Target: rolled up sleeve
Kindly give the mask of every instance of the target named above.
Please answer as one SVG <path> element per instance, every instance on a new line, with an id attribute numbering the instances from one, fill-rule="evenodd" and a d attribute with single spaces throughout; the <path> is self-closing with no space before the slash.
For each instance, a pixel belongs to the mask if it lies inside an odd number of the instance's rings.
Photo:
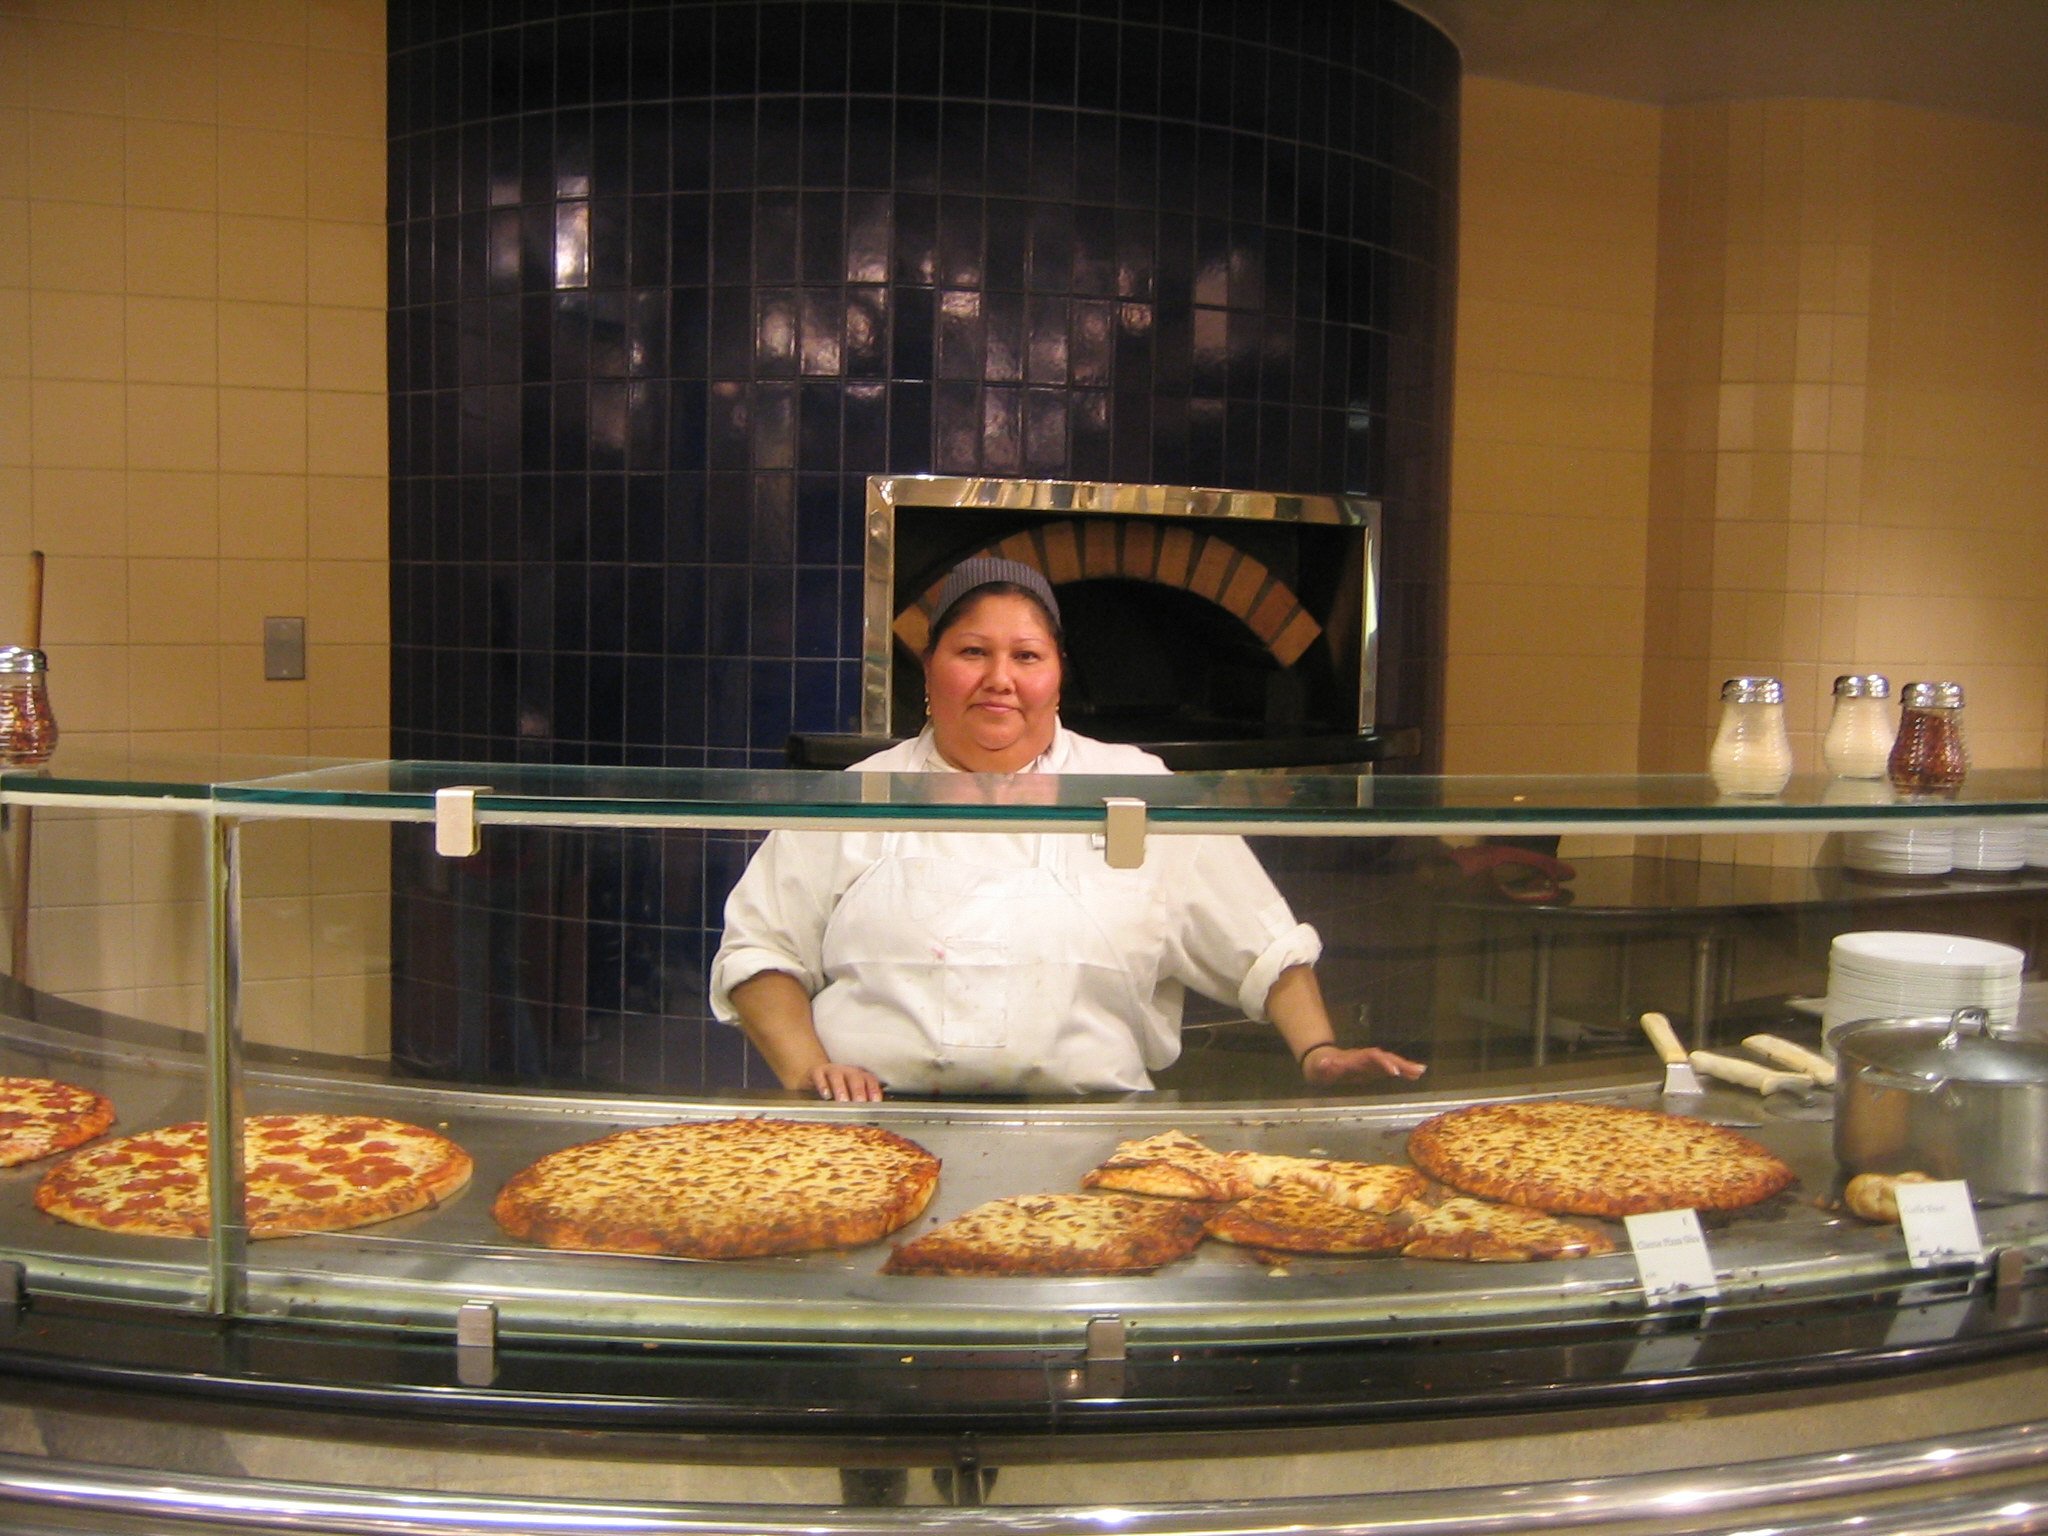
<path id="1" fill-rule="evenodd" d="M 1238 837 L 1198 837 L 1189 842 L 1176 883 L 1181 918 L 1168 968 L 1177 978 L 1200 993 L 1226 1003 L 1234 1001 L 1251 1020 L 1267 1020 L 1266 999 L 1275 980 L 1291 966 L 1314 963 L 1321 955 L 1321 942 L 1314 928 L 1299 921 L 1250 848 Z"/>
<path id="2" fill-rule="evenodd" d="M 732 989 L 757 974 L 775 970 L 791 975 L 813 996 L 824 986 L 822 951 L 825 925 L 830 913 L 834 838 L 829 835 L 775 832 L 758 848 L 726 902 L 724 936 L 712 963 L 709 980 L 710 1005 L 715 1019 L 731 1024 L 738 1017 L 730 996 Z"/>

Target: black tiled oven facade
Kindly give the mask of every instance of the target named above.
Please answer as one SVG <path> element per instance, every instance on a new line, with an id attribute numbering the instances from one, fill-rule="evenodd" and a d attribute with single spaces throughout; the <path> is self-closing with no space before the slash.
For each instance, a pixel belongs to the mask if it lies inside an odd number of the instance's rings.
<path id="1" fill-rule="evenodd" d="M 392 0 L 389 22 L 393 741 L 401 758 L 776 767 L 790 733 L 853 730 L 857 720 L 864 477 L 881 471 L 1198 484 L 1376 496 L 1385 509 L 1380 719 L 1437 740 L 1458 66 L 1447 40 L 1391 0 L 1029 0 L 1016 4 L 795 0 L 609 5 L 563 0 Z M 746 845 L 706 834 L 532 835 L 450 868 L 399 836 L 394 1048 L 419 1070 L 685 1087 L 745 1081 L 745 1050 L 705 1018 L 703 967 Z M 491 955 L 517 958 L 512 994 L 492 983 Z"/>

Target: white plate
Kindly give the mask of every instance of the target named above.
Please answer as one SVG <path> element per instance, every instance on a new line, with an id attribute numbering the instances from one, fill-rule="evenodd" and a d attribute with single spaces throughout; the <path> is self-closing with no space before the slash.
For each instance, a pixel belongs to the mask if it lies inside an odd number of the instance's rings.
<path id="1" fill-rule="evenodd" d="M 1958 935 L 1910 931 L 1878 930 L 1838 934 L 1831 944 L 1831 965 L 1838 960 L 1849 968 L 1873 974 L 1937 974 L 1951 976 L 2017 976 L 2025 964 L 2024 952 L 2012 946 Z"/>

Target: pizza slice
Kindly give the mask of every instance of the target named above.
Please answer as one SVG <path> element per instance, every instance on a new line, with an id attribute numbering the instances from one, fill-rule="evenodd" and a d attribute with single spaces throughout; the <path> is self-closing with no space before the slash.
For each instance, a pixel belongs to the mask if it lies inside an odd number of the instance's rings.
<path id="1" fill-rule="evenodd" d="M 1221 1154 L 1185 1132 L 1171 1130 L 1149 1137 L 1119 1142 L 1110 1157 L 1082 1177 L 1082 1187 L 1185 1200 L 1230 1201 L 1244 1198 L 1258 1186 L 1252 1168 L 1243 1161 L 1244 1154 Z"/>
<path id="2" fill-rule="evenodd" d="M 1301 1183 L 1284 1180 L 1212 1214 L 1207 1221 L 1207 1234 L 1224 1242 L 1271 1252 L 1362 1255 L 1396 1253 L 1410 1240 L 1406 1220 L 1391 1215 L 1350 1208 L 1332 1200 Z"/>
<path id="3" fill-rule="evenodd" d="M 1357 1211 L 1389 1215 L 1424 1197 L 1430 1181 L 1416 1169 L 1400 1165 L 1362 1163 L 1337 1160 L 1293 1160 L 1296 1165 L 1282 1173 L 1283 1180 L 1304 1186 L 1331 1201 Z"/>
<path id="4" fill-rule="evenodd" d="M 1568 1221 L 1528 1208 L 1457 1196 L 1417 1214 L 1401 1252 L 1405 1258 L 1486 1262 L 1515 1262 L 1594 1257 L 1614 1252 L 1615 1244 L 1604 1232 L 1582 1223 Z"/>
<path id="5" fill-rule="evenodd" d="M 1146 1272 L 1184 1257 L 1196 1247 L 1203 1234 L 1203 1208 L 1192 1203 L 1111 1192 L 1098 1194 L 1063 1193 L 1007 1197 L 984 1203 L 896 1248 L 882 1270 L 890 1275 L 1011 1276 L 1083 1275 Z"/>

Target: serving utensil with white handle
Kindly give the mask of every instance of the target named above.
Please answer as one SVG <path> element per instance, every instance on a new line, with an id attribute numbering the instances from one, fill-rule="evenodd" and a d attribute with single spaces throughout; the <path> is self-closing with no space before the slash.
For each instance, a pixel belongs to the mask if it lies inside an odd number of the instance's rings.
<path id="1" fill-rule="evenodd" d="M 1696 1073 L 1755 1090 L 1761 1095 L 1784 1092 L 1802 1099 L 1811 1098 L 1815 1086 L 1814 1079 L 1806 1073 L 1777 1070 L 1758 1063 L 1696 1049 L 1689 1056 L 1689 1062 Z"/>
<path id="2" fill-rule="evenodd" d="M 1834 1088 L 1837 1080 L 1837 1071 L 1834 1063 L 1826 1057 L 1784 1038 L 1765 1032 L 1744 1037 L 1742 1043 L 1745 1048 L 1782 1068 L 1809 1076 L 1819 1087 Z"/>
<path id="3" fill-rule="evenodd" d="M 1667 1097 L 1700 1095 L 1704 1090 L 1685 1051 L 1667 1017 L 1659 1012 L 1645 1012 L 1640 1019 L 1640 1025 L 1665 1067 L 1662 1092 Z"/>

